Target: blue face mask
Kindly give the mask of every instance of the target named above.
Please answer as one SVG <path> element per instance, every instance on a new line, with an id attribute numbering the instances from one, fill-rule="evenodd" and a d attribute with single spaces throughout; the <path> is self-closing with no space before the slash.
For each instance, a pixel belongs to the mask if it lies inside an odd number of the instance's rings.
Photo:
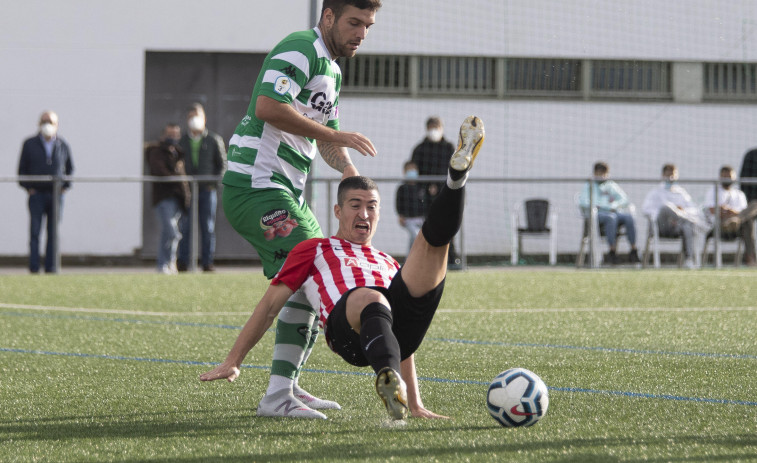
<path id="1" fill-rule="evenodd" d="M 405 173 L 405 177 L 408 179 L 417 179 L 419 175 L 418 171 L 416 170 L 409 170 Z"/>
<path id="2" fill-rule="evenodd" d="M 674 180 L 666 180 L 665 183 L 665 187 L 668 191 L 669 190 L 673 187 L 672 186 L 676 184 L 676 181 Z"/>

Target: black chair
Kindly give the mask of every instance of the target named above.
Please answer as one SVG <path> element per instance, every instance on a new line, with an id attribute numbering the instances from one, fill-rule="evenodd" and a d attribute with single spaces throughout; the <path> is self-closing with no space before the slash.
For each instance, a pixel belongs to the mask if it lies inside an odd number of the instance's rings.
<path id="1" fill-rule="evenodd" d="M 517 204 L 513 206 L 511 217 L 511 264 L 517 265 L 522 248 L 522 239 L 524 236 L 531 237 L 548 237 L 550 241 L 549 252 L 549 265 L 555 265 L 557 253 L 556 242 L 556 236 L 553 229 L 556 225 L 557 219 L 557 215 L 555 211 L 550 211 L 550 202 L 545 199 L 536 198 L 525 200 L 523 204 Z M 521 217 L 523 208 L 525 211 L 525 226 L 522 226 L 522 219 Z"/>

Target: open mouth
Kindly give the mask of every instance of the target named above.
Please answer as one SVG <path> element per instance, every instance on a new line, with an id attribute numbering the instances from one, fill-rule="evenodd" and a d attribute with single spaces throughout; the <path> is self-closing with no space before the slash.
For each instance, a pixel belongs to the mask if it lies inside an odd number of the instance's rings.
<path id="1" fill-rule="evenodd" d="M 358 223 L 355 225 L 355 229 L 360 231 L 367 232 L 371 229 L 367 223 L 364 223 L 360 222 L 362 223 Z"/>

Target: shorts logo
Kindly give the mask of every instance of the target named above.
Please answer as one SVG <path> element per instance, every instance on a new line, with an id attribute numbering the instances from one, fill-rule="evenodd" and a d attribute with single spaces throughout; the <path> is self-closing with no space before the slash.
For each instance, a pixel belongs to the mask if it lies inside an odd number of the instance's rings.
<path id="1" fill-rule="evenodd" d="M 264 236 L 267 241 L 270 241 L 277 237 L 286 237 L 290 235 L 293 229 L 297 227 L 298 223 L 294 218 L 290 218 L 289 210 L 281 209 L 277 209 L 266 212 L 260 219 L 260 223 Z"/>
<path id="2" fill-rule="evenodd" d="M 354 257 L 344 257 L 344 265 L 348 267 L 354 267 L 361 268 L 365 270 L 374 271 L 383 271 L 386 267 L 379 263 L 373 263 L 361 260 Z"/>
<path id="3" fill-rule="evenodd" d="M 289 92 L 292 87 L 291 79 L 287 76 L 279 76 L 274 82 L 274 90 L 278 95 L 283 95 Z"/>

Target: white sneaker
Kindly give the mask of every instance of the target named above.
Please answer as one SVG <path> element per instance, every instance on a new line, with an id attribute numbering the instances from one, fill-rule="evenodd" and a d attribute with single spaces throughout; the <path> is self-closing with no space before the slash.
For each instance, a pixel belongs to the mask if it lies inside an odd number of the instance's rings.
<path id="1" fill-rule="evenodd" d="M 690 270 L 696 269 L 697 267 L 693 259 L 691 258 L 686 258 L 685 262 L 684 263 L 684 267 Z"/>
<path id="2" fill-rule="evenodd" d="M 273 394 L 266 395 L 262 398 L 257 408 L 257 416 L 274 417 L 285 417 L 315 419 L 327 419 L 326 415 L 322 413 L 312 409 L 296 398 L 290 390 L 283 389 Z"/>
<path id="3" fill-rule="evenodd" d="M 378 374 L 376 378 L 376 390 L 379 396 L 382 400 L 390 417 L 395 420 L 402 420 L 406 417 L 408 412 L 406 384 L 395 370 L 389 367 L 384 367 Z"/>
<path id="4" fill-rule="evenodd" d="M 318 410 L 323 409 L 333 409 L 340 410 L 341 406 L 337 402 L 321 399 L 313 396 L 299 386 L 294 386 L 294 396 L 300 400 L 304 404 L 310 408 Z"/>
<path id="5" fill-rule="evenodd" d="M 457 149 L 453 154 L 450 160 L 450 167 L 455 170 L 461 172 L 467 172 L 471 168 L 476 157 L 483 143 L 485 131 L 483 121 L 479 118 L 475 116 L 468 116 L 460 126 L 458 145 Z"/>

